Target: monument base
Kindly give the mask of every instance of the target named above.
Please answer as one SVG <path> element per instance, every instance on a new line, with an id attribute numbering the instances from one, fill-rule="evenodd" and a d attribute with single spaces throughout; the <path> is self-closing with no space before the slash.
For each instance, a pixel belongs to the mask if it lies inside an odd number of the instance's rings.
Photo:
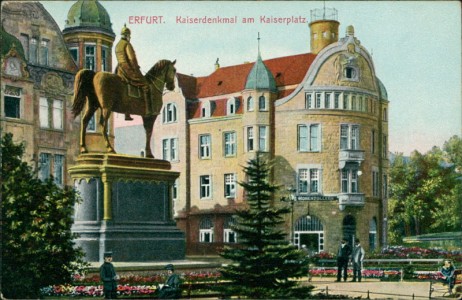
<path id="1" fill-rule="evenodd" d="M 172 187 L 179 174 L 170 170 L 170 163 L 166 161 L 114 154 L 83 154 L 78 157 L 77 164 L 68 170 L 82 198 L 82 202 L 77 204 L 75 210 L 75 219 L 72 231 L 78 235 L 74 242 L 86 252 L 86 260 L 90 262 L 103 261 L 103 253 L 112 250 L 115 261 L 134 262 L 180 260 L 185 257 L 185 240 L 184 233 L 177 228 L 172 216 Z"/>

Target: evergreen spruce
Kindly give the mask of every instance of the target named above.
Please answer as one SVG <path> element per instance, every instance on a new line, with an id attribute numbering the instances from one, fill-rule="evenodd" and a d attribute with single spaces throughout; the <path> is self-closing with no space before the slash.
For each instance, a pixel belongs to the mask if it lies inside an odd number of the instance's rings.
<path id="1" fill-rule="evenodd" d="M 235 222 L 233 229 L 237 234 L 240 247 L 236 248 L 225 247 L 221 254 L 223 258 L 232 260 L 233 262 L 221 270 L 224 280 L 230 280 L 230 284 L 225 286 L 222 291 L 227 296 L 237 296 L 258 299 L 269 299 L 308 298 L 312 287 L 301 287 L 295 279 L 306 275 L 307 270 L 306 266 L 308 262 L 302 252 L 285 240 L 285 234 L 279 226 L 284 223 L 283 215 L 291 211 L 287 208 L 276 208 L 271 201 L 278 188 L 269 182 L 271 168 L 268 162 L 263 158 L 261 153 L 257 153 L 256 158 L 249 161 L 244 170 L 247 176 L 247 182 L 238 183 L 245 189 L 247 209 L 237 210 Z"/>
<path id="2" fill-rule="evenodd" d="M 39 298 L 39 292 L 41 287 L 57 284 L 71 283 L 73 273 L 80 271 L 87 264 L 83 262 L 83 251 L 74 248 L 73 235 L 70 230 L 73 222 L 72 216 L 74 204 L 77 200 L 77 193 L 72 189 L 63 189 L 55 184 L 52 178 L 42 182 L 28 164 L 22 161 L 25 146 L 15 144 L 11 134 L 6 134 L 1 138 L 2 180 L 1 191 L 2 195 L 1 208 L 1 228 L 2 232 L 1 251 L 2 258 L 1 267 L 0 290 L 5 298 L 16 299 Z"/>

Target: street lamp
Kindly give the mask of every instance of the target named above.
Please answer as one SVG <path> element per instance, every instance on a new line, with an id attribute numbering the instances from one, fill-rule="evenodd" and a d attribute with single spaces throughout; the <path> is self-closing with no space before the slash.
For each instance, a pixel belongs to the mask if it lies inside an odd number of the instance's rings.
<path id="1" fill-rule="evenodd" d="M 293 245 L 294 241 L 294 229 L 293 231 L 294 223 L 294 205 L 295 201 L 297 201 L 296 189 L 291 186 L 286 189 L 286 196 L 283 196 L 281 199 L 282 202 L 290 202 L 291 208 L 291 219 L 290 236 L 291 242 Z"/>

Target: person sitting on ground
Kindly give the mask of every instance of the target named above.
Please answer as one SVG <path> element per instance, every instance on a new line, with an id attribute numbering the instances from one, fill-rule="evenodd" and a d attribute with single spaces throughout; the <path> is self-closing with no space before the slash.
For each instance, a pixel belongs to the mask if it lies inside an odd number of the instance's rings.
<path id="1" fill-rule="evenodd" d="M 169 276 L 165 283 L 165 284 L 159 286 L 159 299 L 177 299 L 181 297 L 181 292 L 182 292 L 180 288 L 181 281 L 180 276 L 174 273 L 174 267 L 172 264 L 168 264 L 165 268 L 167 271 Z"/>
<path id="2" fill-rule="evenodd" d="M 455 268 L 451 261 L 449 260 L 445 260 L 444 263 L 443 267 L 441 268 L 441 272 L 444 277 L 443 279 L 446 285 L 447 283 L 448 287 L 448 290 L 449 294 L 452 294 L 452 290 L 454 286 L 455 282 L 454 271 L 455 273 Z"/>

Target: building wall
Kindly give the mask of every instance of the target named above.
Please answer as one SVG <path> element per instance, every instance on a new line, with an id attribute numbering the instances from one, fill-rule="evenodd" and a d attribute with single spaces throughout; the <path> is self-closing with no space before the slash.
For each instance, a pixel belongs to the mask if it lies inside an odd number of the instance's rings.
<path id="1" fill-rule="evenodd" d="M 53 175 L 55 166 L 60 165 L 60 154 L 64 157 L 61 171 L 63 184 L 71 184 L 70 179 L 65 171 L 69 165 L 73 164 L 78 152 L 78 142 L 79 120 L 75 120 L 71 114 L 73 79 L 77 68 L 66 48 L 58 26 L 49 14 L 40 3 L 17 3 L 13 1 L 2 3 L 2 17 L 4 30 L 13 35 L 23 43 L 28 74 L 19 78 L 8 76 L 2 68 L 2 114 L 1 118 L 2 126 L 6 132 L 12 132 L 16 141 L 24 141 L 26 146 L 26 155 L 23 159 L 35 167 L 41 166 L 40 158 L 42 153 L 50 155 L 50 170 L 48 175 Z M 6 118 L 4 111 L 5 91 L 9 86 L 21 89 L 20 103 L 21 107 L 20 118 Z M 43 119 L 45 109 L 40 112 L 40 98 L 47 99 L 50 106 L 47 111 L 48 115 L 48 125 L 40 124 L 41 113 Z M 33 38 L 37 43 L 37 60 L 35 61 L 31 55 Z M 52 106 L 55 100 L 62 101 L 62 109 L 55 111 Z M 62 119 L 62 126 L 53 123 L 54 114 Z M 45 48 L 49 49 L 46 61 L 44 58 Z M 46 48 L 42 46 L 42 42 L 46 43 Z"/>

